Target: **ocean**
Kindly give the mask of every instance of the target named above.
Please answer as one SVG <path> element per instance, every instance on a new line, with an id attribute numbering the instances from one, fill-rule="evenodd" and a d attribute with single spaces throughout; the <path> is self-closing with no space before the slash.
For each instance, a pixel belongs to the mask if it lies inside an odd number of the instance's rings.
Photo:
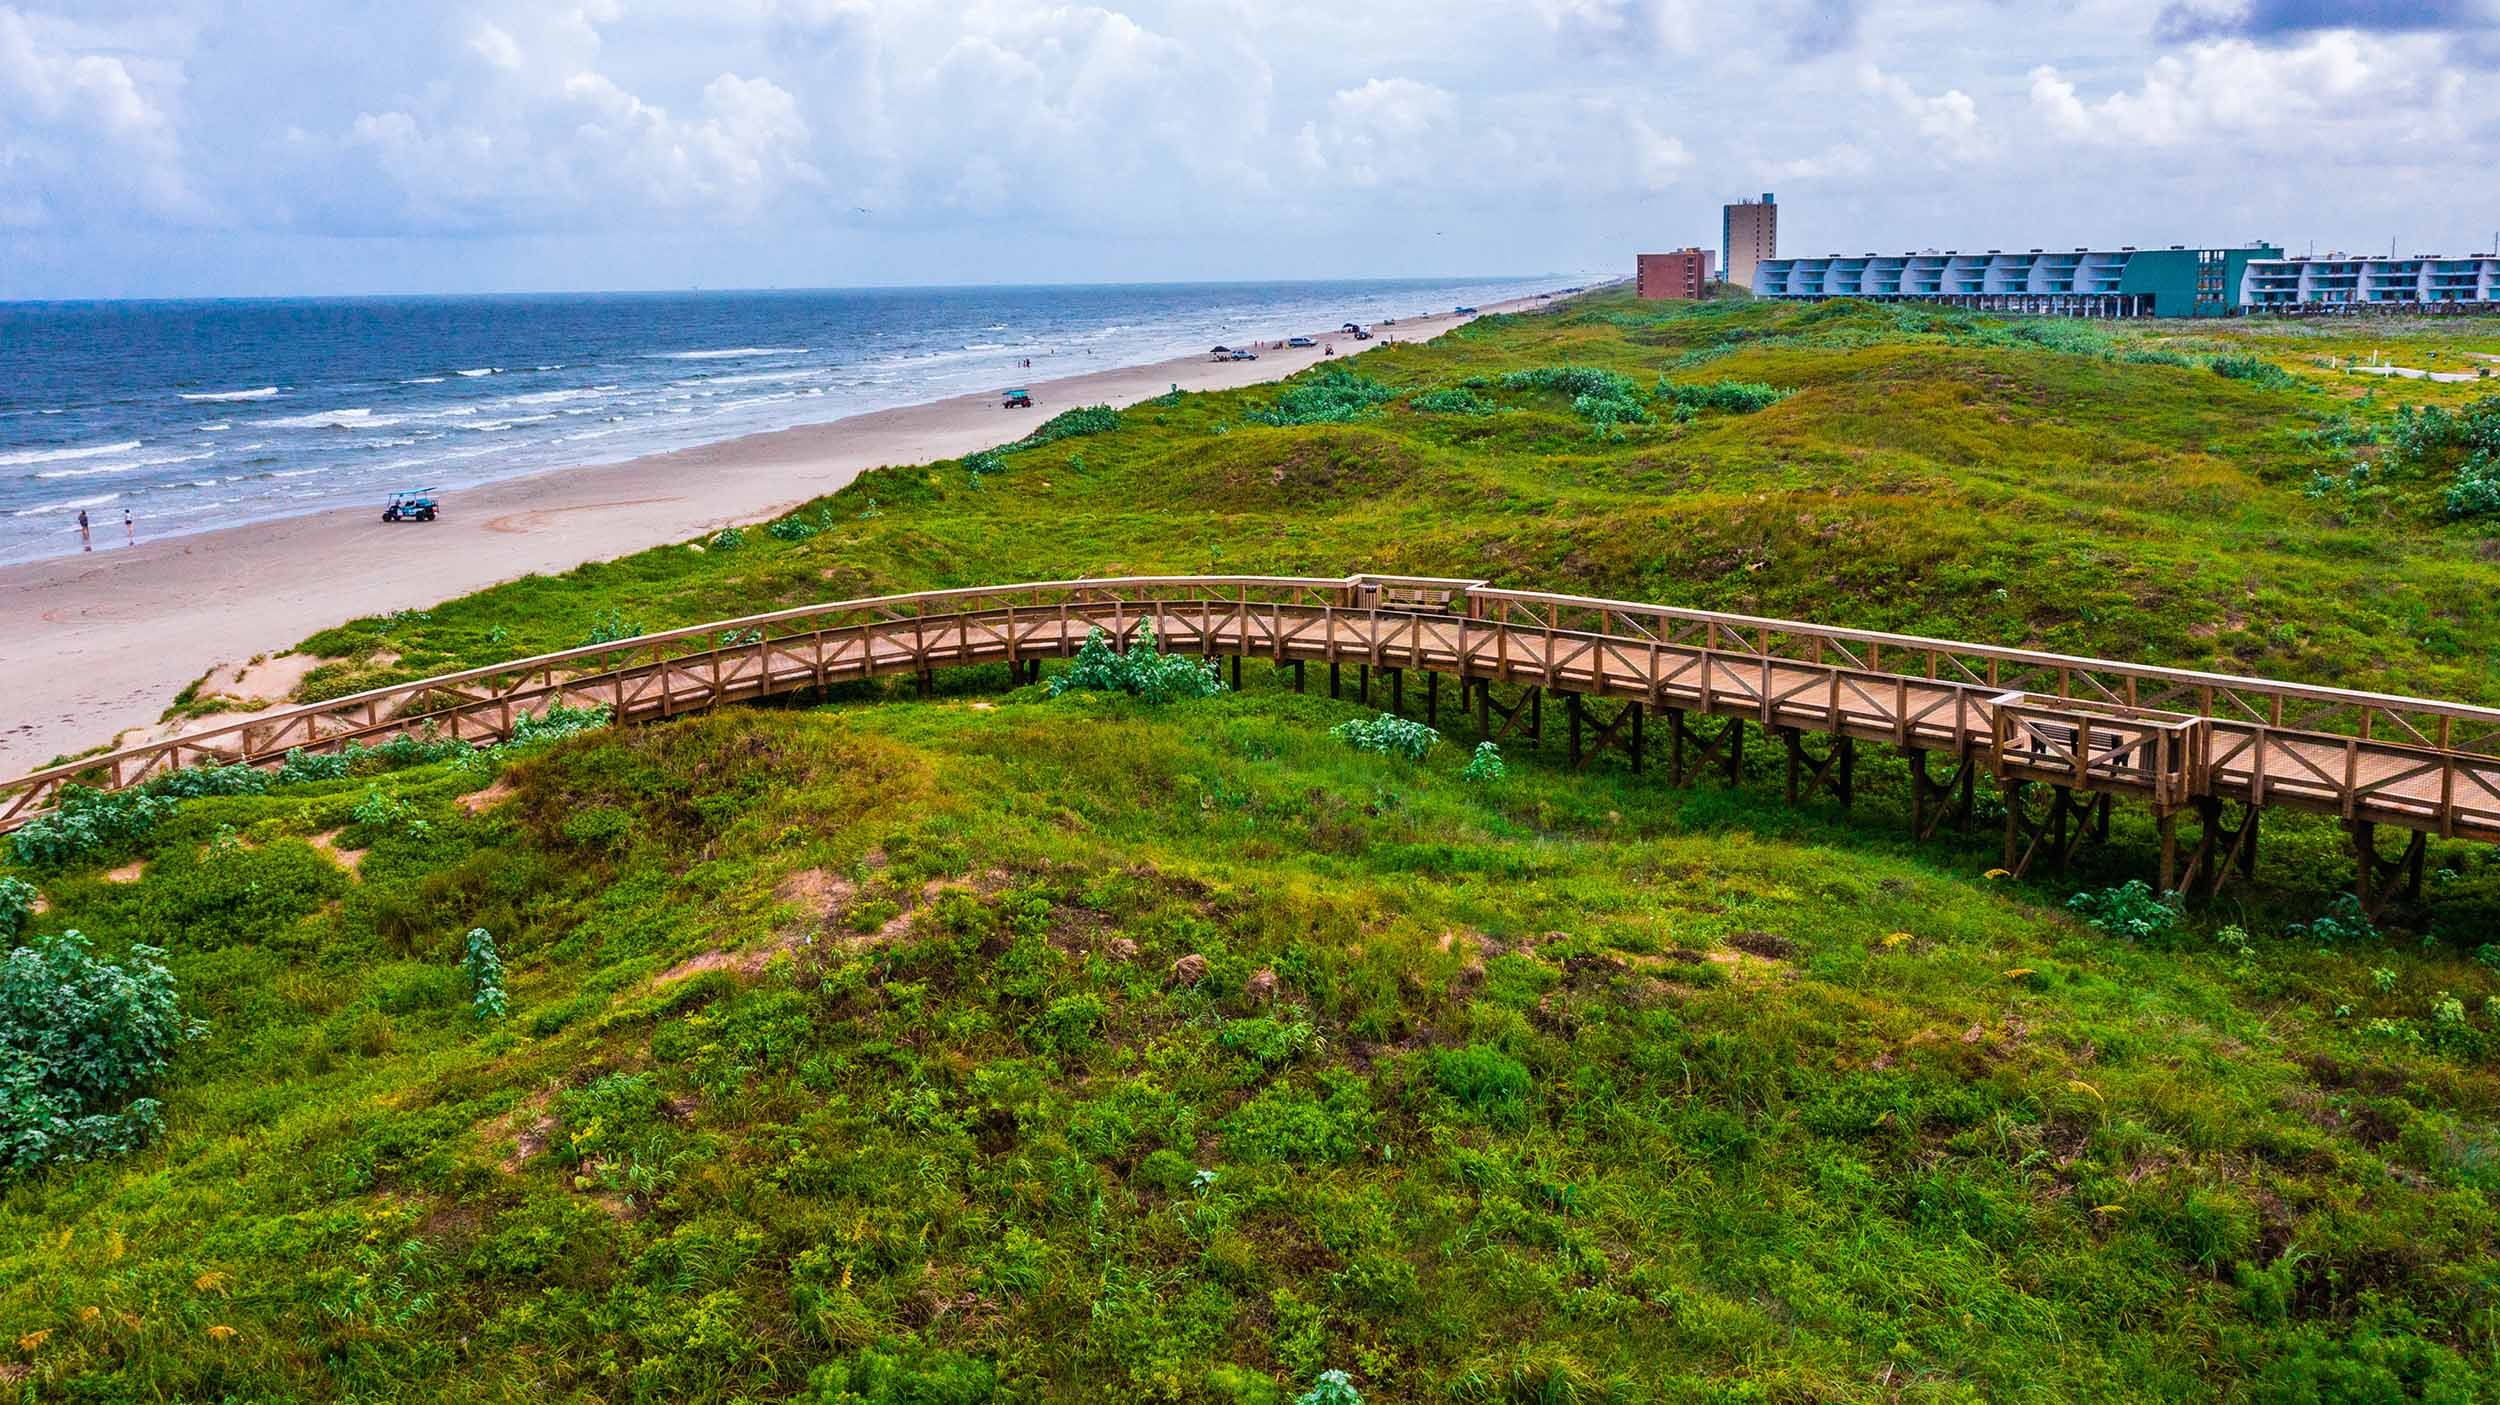
<path id="1" fill-rule="evenodd" d="M 444 490 L 556 467 L 605 463 L 878 409 L 1187 354 L 1227 340 L 1271 339 L 1345 321 L 1372 323 L 1555 289 L 1563 278 L 1497 279 L 0 304 L 0 563 L 77 552 L 76 514 L 90 512 L 98 548 L 119 544 L 126 510 L 148 540 L 350 504 L 380 508 L 394 489 Z"/>

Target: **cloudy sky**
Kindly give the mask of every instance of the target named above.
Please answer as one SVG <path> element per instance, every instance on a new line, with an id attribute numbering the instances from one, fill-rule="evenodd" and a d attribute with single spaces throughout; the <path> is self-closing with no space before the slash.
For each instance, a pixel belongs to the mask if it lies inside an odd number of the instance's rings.
<path id="1" fill-rule="evenodd" d="M 1785 251 L 2275 240 L 2296 249 L 2489 249 L 2500 211 L 2500 0 L 1162 0 L 612 0 L 351 5 L 311 0 L 0 0 L 0 297 L 761 286 L 1625 271 L 1634 248 L 1717 242 L 1720 202 L 1775 189 Z"/>

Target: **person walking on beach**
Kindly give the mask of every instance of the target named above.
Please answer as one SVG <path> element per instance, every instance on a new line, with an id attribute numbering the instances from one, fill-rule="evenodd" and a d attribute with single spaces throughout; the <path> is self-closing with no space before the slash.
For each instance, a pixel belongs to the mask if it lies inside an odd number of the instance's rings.
<path id="1" fill-rule="evenodd" d="M 89 516 L 86 510 L 82 508 L 78 514 L 77 522 L 82 541 L 82 550 L 92 552 L 91 526 Z"/>
<path id="2" fill-rule="evenodd" d="M 125 508 L 125 526 L 128 545 L 135 547 L 135 522 L 130 509 Z"/>

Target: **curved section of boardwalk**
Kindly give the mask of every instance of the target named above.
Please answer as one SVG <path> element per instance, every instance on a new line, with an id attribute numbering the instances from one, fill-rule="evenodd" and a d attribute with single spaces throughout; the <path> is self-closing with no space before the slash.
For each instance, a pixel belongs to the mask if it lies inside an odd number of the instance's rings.
<path id="1" fill-rule="evenodd" d="M 0 830 L 49 810 L 66 783 L 117 789 L 182 765 L 274 762 L 296 747 L 315 752 L 417 732 L 487 742 L 507 736 L 517 715 L 553 704 L 604 705 L 631 722 L 848 681 L 1070 656 L 1096 628 L 1124 641 L 1150 626 L 1168 651 L 1455 676 L 1489 717 L 1494 682 L 1566 694 L 1575 730 L 1595 699 L 1617 704 L 1598 739 L 1621 746 L 1621 724 L 1663 717 L 1679 761 L 1687 744 L 1733 756 L 1747 723 L 1784 735 L 1795 759 L 1803 736 L 1884 742 L 1916 752 L 1924 796 L 1928 753 L 1959 766 L 1965 806 L 1971 770 L 1988 772 L 2013 798 L 2008 851 L 2033 822 L 2021 808 L 2022 787 L 2039 783 L 2057 793 L 2056 845 L 2067 843 L 2066 807 L 2074 796 L 2141 799 L 2163 817 L 2193 808 L 2207 821 L 2199 857 L 2214 871 L 2231 855 L 2214 847 L 2221 803 L 2327 812 L 2356 825 L 2500 842 L 2500 709 L 1618 601 L 1494 588 L 1477 581 L 1362 575 L 1343 579 L 1215 576 L 1056 582 L 921 593 L 804 607 L 551 654 L 394 686 L 58 766 L 0 783 Z M 1715 740 L 1696 723 L 1725 718 Z"/>

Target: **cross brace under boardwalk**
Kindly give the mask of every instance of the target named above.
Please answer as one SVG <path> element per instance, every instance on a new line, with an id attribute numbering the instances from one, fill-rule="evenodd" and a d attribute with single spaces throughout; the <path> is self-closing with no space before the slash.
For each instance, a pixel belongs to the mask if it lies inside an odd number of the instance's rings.
<path id="1" fill-rule="evenodd" d="M 1674 784 L 1684 785 L 1692 772 L 1708 764 L 1723 768 L 1729 785 L 1741 783 L 1743 769 L 1744 718 L 1740 716 L 1730 717 L 1715 736 L 1690 721 L 1683 709 L 1669 709 L 1670 739 L 1670 776 Z M 1692 754 L 1692 765 L 1687 765 L 1688 747 Z"/>
<path id="2" fill-rule="evenodd" d="M 2403 850 L 2396 858 L 2383 857 L 2378 850 L 2374 822 L 2354 821 L 2349 826 L 2352 845 L 2357 859 L 2356 895 L 2364 911 L 2375 918 L 2393 900 L 2411 902 L 2419 900 L 2428 835 L 2425 831 L 2412 830 Z"/>
<path id="3" fill-rule="evenodd" d="M 2177 812 L 2165 813 L 2158 817 L 2161 843 L 2161 890 L 2192 893 L 2202 881 L 2206 898 L 2217 895 L 2235 868 L 2244 877 L 2253 876 L 2257 856 L 2260 809 L 2241 803 L 2237 826 L 2227 824 L 2228 805 L 2219 797 L 2199 797 L 2194 802 L 2200 824 L 2197 842 L 2181 862 L 2177 834 Z"/>
<path id="4" fill-rule="evenodd" d="M 1471 680 L 1476 693 L 1477 729 L 1482 739 L 1500 742 L 1524 727 L 1524 735 L 1531 746 L 1541 742 L 1542 724 L 1542 689 L 1529 686 L 1517 700 L 1506 706 L 1494 698 L 1490 680 Z M 1494 720 L 1498 714 L 1499 728 L 1495 729 Z"/>
<path id="5" fill-rule="evenodd" d="M 1830 739 L 1821 758 L 1816 758 L 1806 745 L 1803 732 L 1796 728 L 1780 728 L 1787 752 L 1786 795 L 1789 804 L 1796 805 L 1803 795 L 1818 794 L 1827 790 L 1835 796 L 1844 810 L 1851 806 L 1854 794 L 1855 739 L 1844 734 Z"/>
<path id="6" fill-rule="evenodd" d="M 1580 693 L 1565 694 L 1569 725 L 1570 761 L 1574 769 L 1583 767 L 1598 754 L 1609 749 L 1621 751 L 1630 757 L 1632 770 L 1637 773 L 1643 769 L 1643 705 L 1638 701 L 1625 701 L 1618 706 L 1611 720 L 1603 720 L 1598 708 L 1584 701 Z M 1584 723 L 1594 724 L 1588 746 L 1583 746 Z"/>
<path id="7" fill-rule="evenodd" d="M 2030 781 L 2011 779 L 2001 782 L 2006 821 L 2004 865 L 2016 879 L 2024 877 L 2039 858 L 2047 857 L 2063 872 L 2087 842 L 2107 842 L 2109 827 L 2110 797 L 2105 793 L 2081 792 L 2066 786 L 2048 786 L 2053 793 L 2046 815 L 2032 814 L 2025 800 Z"/>
<path id="8" fill-rule="evenodd" d="M 1967 833 L 1974 811 L 1974 781 L 1977 770 L 1975 753 L 1963 753 L 1952 772 L 1939 782 L 1929 770 L 1929 752 L 1920 748 L 1909 750 L 1912 791 L 1912 831 L 1915 839 L 1927 840 L 1948 822 Z"/>

